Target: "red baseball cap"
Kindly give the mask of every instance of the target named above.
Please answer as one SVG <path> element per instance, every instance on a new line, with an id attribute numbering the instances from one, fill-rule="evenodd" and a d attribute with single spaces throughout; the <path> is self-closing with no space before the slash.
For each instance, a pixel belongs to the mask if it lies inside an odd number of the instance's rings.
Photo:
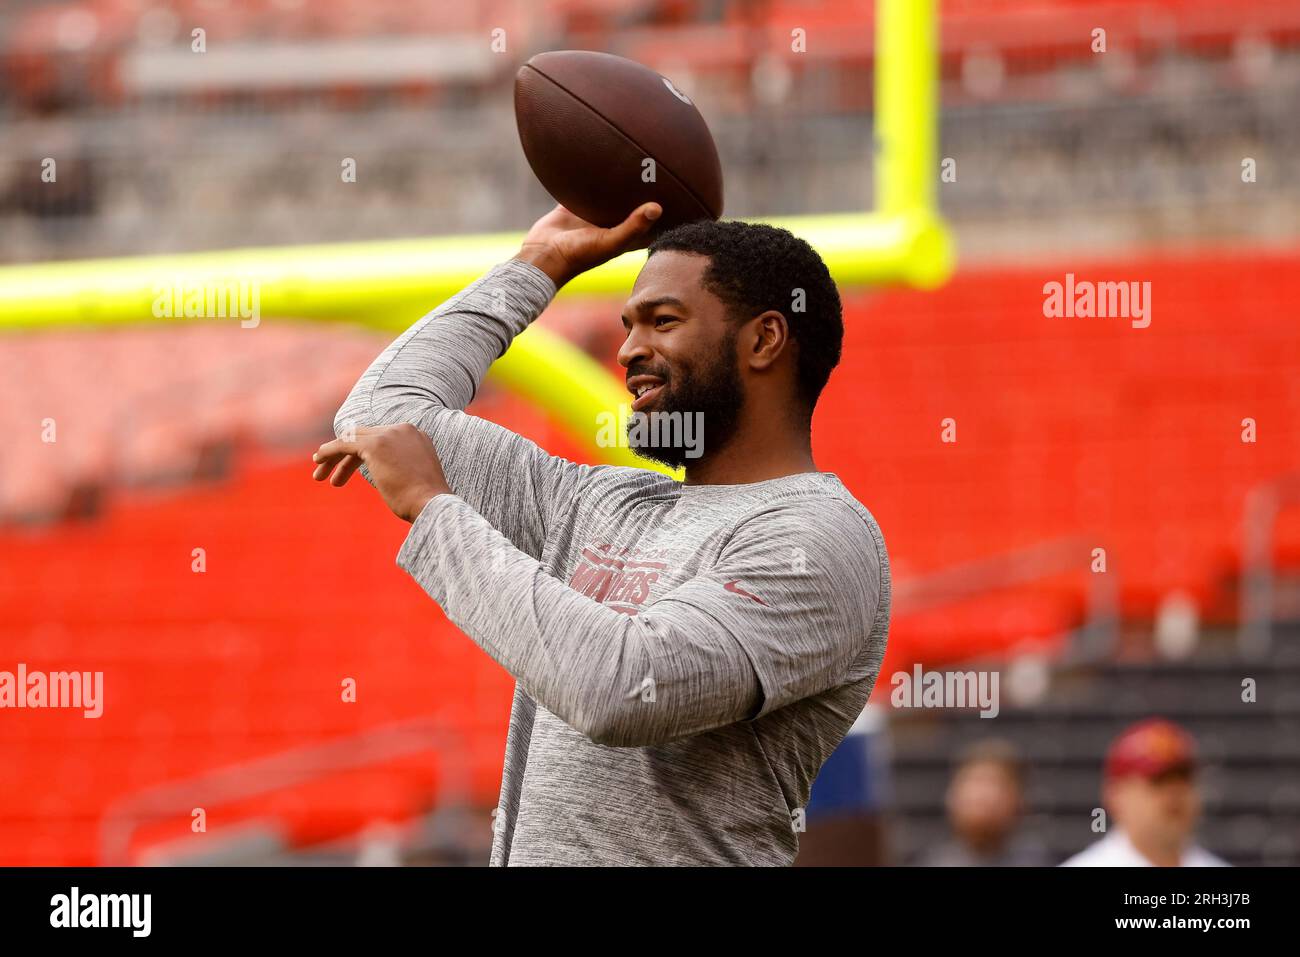
<path id="1" fill-rule="evenodd" d="M 1105 777 L 1112 778 L 1131 776 L 1154 778 L 1174 770 L 1193 771 L 1197 763 L 1196 746 L 1191 736 L 1179 726 L 1165 719 L 1149 719 L 1137 723 L 1124 730 L 1111 745 L 1105 758 Z"/>

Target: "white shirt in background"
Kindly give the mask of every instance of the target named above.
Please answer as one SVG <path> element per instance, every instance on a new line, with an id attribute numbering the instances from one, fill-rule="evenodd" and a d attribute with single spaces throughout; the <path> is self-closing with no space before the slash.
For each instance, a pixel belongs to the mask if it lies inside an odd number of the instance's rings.
<path id="1" fill-rule="evenodd" d="M 1117 829 L 1111 831 L 1107 836 L 1065 861 L 1059 866 L 1074 867 L 1099 866 L 1128 867 L 1149 867 L 1154 865 L 1140 853 L 1123 831 Z M 1192 845 L 1185 849 L 1179 867 L 1226 867 L 1228 863 L 1196 845 Z"/>

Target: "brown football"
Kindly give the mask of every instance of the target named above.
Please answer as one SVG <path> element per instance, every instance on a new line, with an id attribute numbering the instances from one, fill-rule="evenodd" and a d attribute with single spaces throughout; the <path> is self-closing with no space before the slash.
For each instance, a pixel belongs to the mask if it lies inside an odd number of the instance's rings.
<path id="1" fill-rule="evenodd" d="M 589 51 L 552 51 L 533 56 L 515 75 L 515 110 L 523 152 L 538 179 L 555 200 L 588 222 L 608 228 L 621 222 L 642 202 L 659 202 L 665 212 L 654 228 L 656 233 L 688 221 L 720 218 L 723 208 L 723 182 L 718 154 L 709 128 L 690 98 L 675 88 L 671 81 L 644 65 L 614 55 Z"/>

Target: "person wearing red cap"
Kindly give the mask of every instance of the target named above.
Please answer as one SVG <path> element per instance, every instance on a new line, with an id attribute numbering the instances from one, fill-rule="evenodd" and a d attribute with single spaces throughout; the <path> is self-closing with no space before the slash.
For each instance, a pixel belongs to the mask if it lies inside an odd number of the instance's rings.
<path id="1" fill-rule="evenodd" d="M 1104 764 L 1103 800 L 1112 820 L 1105 838 L 1065 861 L 1062 866 L 1227 866 L 1226 862 L 1193 843 L 1193 833 L 1200 810 L 1200 797 L 1195 781 L 1197 762 L 1195 742 L 1182 727 L 1163 719 L 1149 719 L 1128 727 L 1111 745 Z"/>

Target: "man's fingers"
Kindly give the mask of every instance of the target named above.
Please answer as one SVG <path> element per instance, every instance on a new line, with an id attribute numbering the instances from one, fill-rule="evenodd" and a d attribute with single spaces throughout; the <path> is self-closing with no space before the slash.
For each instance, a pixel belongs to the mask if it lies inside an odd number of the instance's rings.
<path id="1" fill-rule="evenodd" d="M 312 476 L 314 481 L 322 481 L 330 477 L 341 465 L 356 461 L 357 465 L 352 465 L 352 470 L 359 466 L 360 462 L 356 456 L 345 454 L 340 454 L 325 458 L 316 464 Z"/>
<path id="2" fill-rule="evenodd" d="M 336 439 L 321 445 L 313 455 L 313 460 L 317 463 L 312 476 L 315 481 L 331 480 L 331 484 L 337 487 L 343 485 L 362 463 L 360 441 Z M 358 438 L 362 435 L 362 430 L 358 430 Z"/>
<path id="3" fill-rule="evenodd" d="M 655 222 L 662 214 L 662 207 L 659 203 L 651 202 L 640 205 L 623 223 L 610 229 L 610 238 L 615 248 L 622 250 L 634 249 L 648 244 L 648 235 Z"/>
<path id="4" fill-rule="evenodd" d="M 362 464 L 361 459 L 354 455 L 346 455 L 334 470 L 329 483 L 335 487 L 342 487 L 358 469 Z"/>
<path id="5" fill-rule="evenodd" d="M 647 202 L 637 209 L 629 220 L 636 222 L 638 229 L 647 228 L 662 215 L 663 209 L 660 203 L 654 202 Z"/>
<path id="6" fill-rule="evenodd" d="M 313 460 L 317 462 L 312 476 L 315 481 L 321 481 L 329 477 L 335 467 L 347 454 L 341 453 L 335 455 L 322 457 L 319 451 L 313 454 Z"/>
<path id="7" fill-rule="evenodd" d="M 347 454 L 356 454 L 360 452 L 359 443 L 354 440 L 335 439 L 321 445 L 313 456 L 313 460 L 319 463 L 331 459 L 335 459 Z"/>

